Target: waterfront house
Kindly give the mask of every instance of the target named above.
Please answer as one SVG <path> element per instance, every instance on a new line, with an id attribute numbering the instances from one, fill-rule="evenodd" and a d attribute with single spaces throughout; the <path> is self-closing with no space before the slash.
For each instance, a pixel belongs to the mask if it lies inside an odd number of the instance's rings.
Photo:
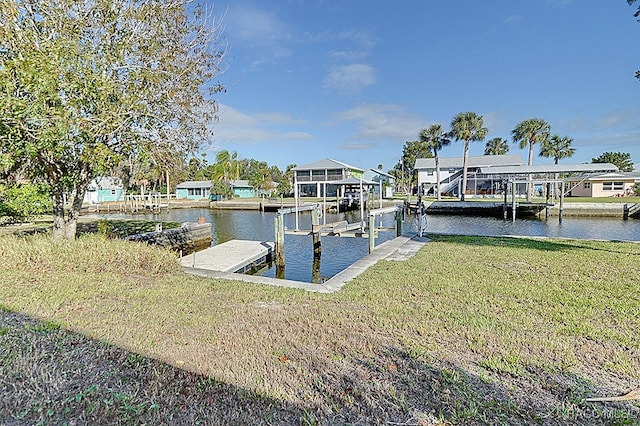
<path id="1" fill-rule="evenodd" d="M 209 198 L 210 194 L 210 190 L 212 185 L 212 181 L 208 180 L 202 181 L 186 181 L 176 185 L 176 199 L 185 199 L 196 200 L 205 199 Z"/>
<path id="2" fill-rule="evenodd" d="M 201 181 L 186 181 L 176 185 L 176 199 L 189 199 L 193 200 L 206 199 L 210 198 L 211 193 L 212 181 L 210 180 L 205 180 Z M 254 186 L 250 185 L 248 180 L 235 180 L 230 183 L 231 190 L 234 197 L 243 198 L 248 198 L 257 196 Z"/>
<path id="3" fill-rule="evenodd" d="M 378 185 L 374 186 L 373 189 L 374 194 L 379 195 L 380 187 L 380 183 L 382 187 L 383 198 L 392 198 L 395 193 L 395 177 L 381 170 L 377 169 L 370 168 L 364 172 L 364 179 L 378 183 Z"/>
<path id="4" fill-rule="evenodd" d="M 613 172 L 609 173 L 592 174 L 586 177 L 580 177 L 566 178 L 565 180 L 568 184 L 569 192 L 569 196 L 584 197 L 616 197 L 629 196 L 634 194 L 634 188 L 636 184 L 640 184 L 640 172 Z"/>
<path id="5" fill-rule="evenodd" d="M 235 180 L 231 182 L 231 186 L 233 193 L 234 197 L 243 198 L 249 198 L 256 197 L 256 191 L 254 187 L 250 185 L 248 180 Z"/>
<path id="6" fill-rule="evenodd" d="M 327 158 L 315 162 L 300 166 L 294 167 L 294 192 L 297 197 L 321 197 L 325 196 L 334 197 L 338 195 L 343 196 L 338 191 L 344 191 L 345 184 L 349 184 L 349 179 L 364 179 L 364 170 L 336 160 Z"/>
<path id="7" fill-rule="evenodd" d="M 467 164 L 467 186 L 465 194 L 474 195 L 482 195 L 495 194 L 498 188 L 499 181 L 497 182 L 486 174 L 480 173 L 481 168 L 512 166 L 521 166 L 525 164 L 520 155 L 516 154 L 469 156 Z M 442 194 L 458 196 L 461 190 L 463 169 L 463 157 L 440 158 L 440 182 Z M 437 176 L 435 162 L 435 158 L 418 158 L 414 167 L 418 173 L 418 186 L 424 194 L 435 193 L 437 185 Z"/>
<path id="8" fill-rule="evenodd" d="M 123 201 L 124 197 L 124 189 L 121 181 L 119 178 L 111 177 L 99 177 L 92 180 L 87 188 L 83 202 L 87 204 L 98 204 L 104 202 L 108 202 Z"/>

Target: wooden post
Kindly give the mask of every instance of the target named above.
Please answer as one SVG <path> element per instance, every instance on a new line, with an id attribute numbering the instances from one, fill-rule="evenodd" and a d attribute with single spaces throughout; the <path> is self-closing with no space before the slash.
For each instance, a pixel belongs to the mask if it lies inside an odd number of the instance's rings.
<path id="1" fill-rule="evenodd" d="M 396 236 L 398 237 L 402 235 L 402 222 L 403 210 L 399 209 L 397 209 L 395 214 L 396 216 Z"/>
<path id="2" fill-rule="evenodd" d="M 561 181 L 560 190 L 560 194 L 559 213 L 559 223 L 562 223 L 563 217 L 563 204 L 564 200 L 565 184 L 564 180 Z"/>
<path id="3" fill-rule="evenodd" d="M 373 215 L 369 215 L 368 236 L 369 234 L 369 253 L 372 253 L 375 247 L 375 216 Z"/>
<path id="4" fill-rule="evenodd" d="M 512 183 L 512 221 L 515 222 L 516 218 L 516 203 L 515 198 L 516 196 L 517 184 L 515 180 Z"/>
<path id="5" fill-rule="evenodd" d="M 284 242 L 284 215 L 279 214 L 274 218 L 275 228 L 275 257 L 276 269 L 282 269 L 283 272 L 285 265 Z"/>
<path id="6" fill-rule="evenodd" d="M 318 208 L 311 209 L 312 234 L 313 236 L 313 253 L 314 259 L 320 258 L 322 250 L 321 247 L 321 237 L 320 232 L 313 232 L 313 225 L 319 225 L 319 221 Z"/>
<path id="7" fill-rule="evenodd" d="M 504 199 L 503 208 L 503 219 L 506 220 L 508 216 L 508 196 L 507 192 L 508 188 L 508 184 L 507 180 L 503 180 L 502 184 L 503 190 Z"/>

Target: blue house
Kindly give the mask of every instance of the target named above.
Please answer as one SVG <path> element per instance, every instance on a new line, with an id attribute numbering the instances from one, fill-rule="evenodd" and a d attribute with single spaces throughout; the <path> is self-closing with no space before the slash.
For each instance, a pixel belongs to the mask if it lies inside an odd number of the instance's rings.
<path id="1" fill-rule="evenodd" d="M 212 185 L 212 181 L 207 180 L 205 181 L 186 181 L 176 185 L 176 199 L 189 199 L 193 200 L 208 199 L 210 195 L 210 190 Z"/>
<path id="2" fill-rule="evenodd" d="M 254 186 L 250 185 L 248 180 L 235 180 L 231 182 L 232 191 L 235 197 L 244 198 L 249 198 L 256 197 L 256 192 Z"/>
<path id="3" fill-rule="evenodd" d="M 98 204 L 104 202 L 124 201 L 124 189 L 120 179 L 113 177 L 99 177 L 92 180 L 88 186 L 82 203 L 91 204 Z"/>
<path id="4" fill-rule="evenodd" d="M 212 181 L 208 180 L 204 181 L 186 181 L 176 185 L 176 199 L 186 199 L 197 200 L 210 198 L 211 193 Z M 256 197 L 256 192 L 254 187 L 250 185 L 248 180 L 236 180 L 231 182 L 230 186 L 234 197 L 245 198 Z"/>

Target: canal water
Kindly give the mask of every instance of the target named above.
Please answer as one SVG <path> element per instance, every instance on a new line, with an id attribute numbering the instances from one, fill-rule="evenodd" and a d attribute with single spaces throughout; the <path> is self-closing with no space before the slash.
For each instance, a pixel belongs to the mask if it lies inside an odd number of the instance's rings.
<path id="1" fill-rule="evenodd" d="M 559 238 L 592 239 L 631 241 L 640 241 L 640 220 L 625 220 L 614 218 L 583 218 L 565 217 L 561 225 L 555 216 L 548 220 L 530 219 L 519 219 L 515 221 L 484 217 L 437 215 L 428 215 L 427 232 L 492 236 L 500 235 L 511 236 L 541 236 Z M 314 262 L 312 236 L 285 235 L 285 278 L 307 282 L 323 282 L 368 254 L 368 239 L 348 237 L 322 237 L 322 255 L 319 262 Z M 202 209 L 172 209 L 168 213 L 139 215 L 112 214 L 101 217 L 127 219 L 142 219 L 160 221 L 196 222 L 200 216 L 212 224 L 212 245 L 235 239 L 274 241 L 274 213 L 267 212 Z M 326 223 L 345 220 L 351 223 L 359 221 L 359 211 L 336 214 L 326 214 Z M 299 215 L 298 229 L 311 229 L 310 213 Z M 380 231 L 376 246 L 395 237 L 395 232 Z M 384 227 L 394 227 L 393 215 L 385 215 L 382 220 L 375 223 Z M 285 215 L 285 227 L 290 230 L 295 229 L 295 214 Z M 263 276 L 275 277 L 275 266 L 271 265 L 258 273 Z M 402 225 L 405 232 L 412 230 L 412 216 Z"/>

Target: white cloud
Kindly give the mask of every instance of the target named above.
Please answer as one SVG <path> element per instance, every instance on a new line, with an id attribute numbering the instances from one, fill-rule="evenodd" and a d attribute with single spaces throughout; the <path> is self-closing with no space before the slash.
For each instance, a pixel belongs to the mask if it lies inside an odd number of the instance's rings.
<path id="1" fill-rule="evenodd" d="M 348 123 L 355 124 L 356 132 L 350 136 L 351 140 L 357 143 L 369 143 L 373 140 L 391 142 L 395 142 L 402 144 L 408 140 L 415 140 L 418 136 L 420 129 L 427 127 L 429 123 L 425 119 L 408 112 L 405 107 L 395 104 L 363 104 L 348 110 L 336 113 L 333 118 L 334 123 Z"/>
<path id="2" fill-rule="evenodd" d="M 304 121 L 295 119 L 287 114 L 274 112 L 266 113 L 245 114 L 229 106 L 220 105 L 219 116 L 219 121 L 213 124 L 214 137 L 213 142 L 217 145 L 239 143 L 246 144 L 270 142 L 275 140 L 280 141 L 306 141 L 313 139 L 312 135 L 304 131 L 291 129 L 287 127 L 301 125 Z"/>
<path id="3" fill-rule="evenodd" d="M 365 64 L 350 64 L 352 65 L 338 66 L 333 68 L 325 78 L 323 82 L 323 88 L 330 90 L 335 90 L 344 94 L 357 94 L 364 88 L 375 84 L 377 80 L 375 70 L 372 66 Z"/>

